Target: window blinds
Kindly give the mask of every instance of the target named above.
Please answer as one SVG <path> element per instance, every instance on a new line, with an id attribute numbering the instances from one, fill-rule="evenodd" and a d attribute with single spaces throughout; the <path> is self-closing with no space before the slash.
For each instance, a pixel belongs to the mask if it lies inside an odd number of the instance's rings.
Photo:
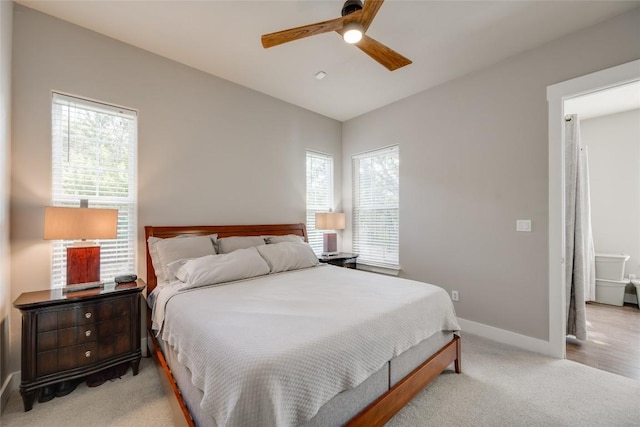
<path id="1" fill-rule="evenodd" d="M 137 220 L 136 207 L 137 143 L 137 115 L 134 111 L 54 93 L 52 103 L 52 205 L 57 206 L 79 207 L 81 199 L 88 199 L 89 207 L 118 209 L 118 238 L 96 241 L 101 247 L 101 280 L 108 281 L 123 272 L 131 273 L 135 271 L 135 253 Z M 52 275 L 53 287 L 63 286 L 66 282 L 66 248 L 73 241 L 53 241 Z"/>
<path id="2" fill-rule="evenodd" d="M 315 216 L 316 212 L 328 212 L 333 206 L 333 158 L 332 156 L 311 151 L 307 151 L 306 160 L 306 224 L 309 243 L 317 255 L 323 252 L 323 231 L 315 230 Z"/>
<path id="3" fill-rule="evenodd" d="M 398 145 L 358 155 L 352 157 L 353 184 L 353 251 L 359 254 L 358 262 L 370 265 L 396 269 L 399 268 L 399 148 Z"/>

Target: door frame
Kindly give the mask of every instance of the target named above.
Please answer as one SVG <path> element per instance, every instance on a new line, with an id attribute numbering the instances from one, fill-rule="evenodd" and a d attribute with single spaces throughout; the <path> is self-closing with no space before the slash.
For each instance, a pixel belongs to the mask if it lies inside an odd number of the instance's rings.
<path id="1" fill-rule="evenodd" d="M 640 80 L 640 59 L 617 66 L 562 82 L 547 87 L 549 148 L 549 237 L 548 259 L 549 267 L 549 354 L 553 357 L 564 359 L 566 355 L 566 328 L 565 249 L 565 232 L 564 175 L 564 101 L 568 99 Z"/>

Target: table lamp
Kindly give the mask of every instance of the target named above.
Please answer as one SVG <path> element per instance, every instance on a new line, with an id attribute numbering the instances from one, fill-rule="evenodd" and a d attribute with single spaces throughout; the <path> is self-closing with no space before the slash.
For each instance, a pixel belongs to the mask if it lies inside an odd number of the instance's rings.
<path id="1" fill-rule="evenodd" d="M 67 285 L 100 281 L 100 246 L 95 242 L 86 239 L 112 239 L 117 238 L 118 209 L 99 209 L 87 207 L 87 202 L 83 200 L 80 208 L 49 206 L 45 208 L 44 240 L 77 240 L 73 244 L 67 247 Z"/>
<path id="2" fill-rule="evenodd" d="M 341 230 L 345 228 L 345 217 L 344 213 L 328 212 L 324 212 L 320 213 L 316 213 L 315 220 L 315 228 L 318 230 Z M 325 232 L 323 238 L 323 255 L 326 256 L 337 254 L 337 233 L 333 232 Z"/>

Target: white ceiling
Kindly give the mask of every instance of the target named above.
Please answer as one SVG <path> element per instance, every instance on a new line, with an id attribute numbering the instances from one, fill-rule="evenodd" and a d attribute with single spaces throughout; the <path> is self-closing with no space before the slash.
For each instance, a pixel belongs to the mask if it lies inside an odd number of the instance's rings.
<path id="1" fill-rule="evenodd" d="M 387 0 L 380 10 L 367 34 L 412 60 L 413 64 L 393 72 L 388 71 L 355 47 L 345 44 L 337 33 L 326 33 L 267 49 L 262 48 L 260 38 L 263 34 L 339 17 L 343 1 L 292 0 L 288 1 L 45 1 L 17 0 L 16 2 L 217 76 L 335 119 L 344 121 L 465 74 L 481 69 L 506 58 L 607 19 L 639 6 L 640 1 L 411 1 Z M 321 70 L 328 74 L 324 80 L 315 80 L 314 74 Z"/>
<path id="2" fill-rule="evenodd" d="M 640 81 L 630 83 L 599 91 L 566 100 L 564 104 L 564 110 L 565 114 L 577 114 L 581 120 L 589 119 L 636 109 L 640 109 Z"/>

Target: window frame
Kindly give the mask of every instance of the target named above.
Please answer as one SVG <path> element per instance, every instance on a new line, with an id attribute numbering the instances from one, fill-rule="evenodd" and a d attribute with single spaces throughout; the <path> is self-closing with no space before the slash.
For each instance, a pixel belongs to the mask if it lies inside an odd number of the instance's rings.
<path id="1" fill-rule="evenodd" d="M 136 110 L 53 91 L 51 99 L 51 112 L 52 116 L 51 131 L 51 191 L 51 202 L 52 206 L 79 207 L 81 199 L 88 199 L 89 207 L 98 208 L 118 208 L 118 237 L 114 239 L 100 239 L 95 242 L 101 246 L 101 281 L 111 281 L 118 274 L 135 272 L 137 264 L 137 202 L 138 114 Z M 126 154 L 119 153 L 110 158 L 126 159 L 126 167 L 109 167 L 98 148 L 110 144 L 116 146 L 112 141 L 104 141 L 96 134 L 89 138 L 85 135 L 77 140 L 79 144 L 94 144 L 92 153 L 99 159 L 96 165 L 83 165 L 79 162 L 65 164 L 64 155 L 71 156 L 69 144 L 80 125 L 72 122 L 72 108 L 77 115 L 83 110 L 99 114 L 104 118 L 109 116 L 118 117 L 122 126 L 122 138 L 126 139 L 117 150 L 124 150 Z M 111 194 L 101 195 L 101 192 L 109 193 L 99 179 L 95 179 L 94 194 L 81 194 L 85 191 L 92 192 L 82 188 L 82 173 L 76 176 L 76 181 L 65 188 L 64 180 L 65 174 L 83 169 L 97 175 L 110 172 L 126 174 L 126 196 L 118 195 L 118 189 L 110 190 Z M 66 248 L 75 242 L 72 240 L 52 240 L 51 276 L 51 288 L 66 286 Z M 90 130 L 103 129 L 106 127 L 93 126 Z M 65 115 L 62 110 L 68 108 Z"/>
<path id="2" fill-rule="evenodd" d="M 306 208 L 306 225 L 308 242 L 318 256 L 323 253 L 323 240 L 324 230 L 315 230 L 315 213 L 320 212 L 327 212 L 332 210 L 334 201 L 334 156 L 330 154 L 324 153 L 318 151 L 307 149 L 305 158 L 306 160 L 306 188 L 305 192 Z M 329 173 L 328 171 L 329 181 L 326 185 L 327 195 L 326 206 L 318 204 L 310 208 L 309 193 L 309 185 L 310 181 L 309 172 L 309 161 L 310 157 L 319 160 L 329 161 Z"/>
<path id="3" fill-rule="evenodd" d="M 352 155 L 352 244 L 353 253 L 359 253 L 358 264 L 395 272 L 401 270 L 400 261 L 400 150 L 400 145 L 396 144 Z M 366 242 L 361 241 L 360 236 L 367 232 L 362 231 L 362 215 L 361 184 L 363 180 L 360 170 L 360 161 L 383 156 L 387 157 L 390 155 L 396 158 L 397 169 L 395 171 L 397 178 L 395 185 L 395 206 L 390 208 L 374 208 L 378 210 L 387 210 L 396 211 L 392 215 L 392 222 L 396 224 L 391 231 L 392 235 L 390 239 L 385 239 L 381 244 L 371 245 Z M 388 199 L 377 199 L 374 191 L 370 191 L 368 203 L 383 202 L 388 204 Z M 369 224 L 370 229 L 380 225 L 388 225 L 378 222 Z M 372 252 L 379 252 L 383 251 L 381 256 L 374 256 Z"/>

